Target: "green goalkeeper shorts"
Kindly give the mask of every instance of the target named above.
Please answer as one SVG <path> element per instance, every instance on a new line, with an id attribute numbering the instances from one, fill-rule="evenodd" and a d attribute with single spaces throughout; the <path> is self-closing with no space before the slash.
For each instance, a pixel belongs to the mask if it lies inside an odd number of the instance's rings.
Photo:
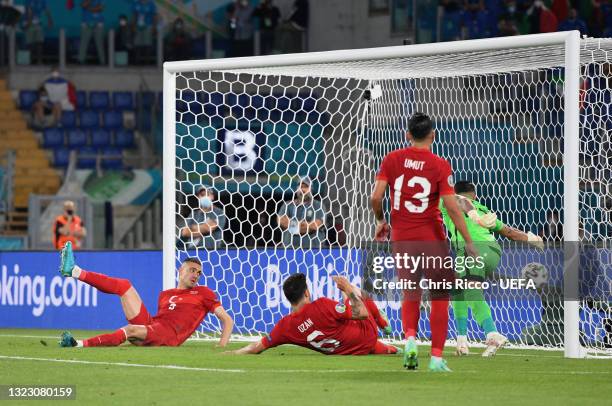
<path id="1" fill-rule="evenodd" d="M 476 243 L 476 248 L 479 253 L 479 260 L 475 261 L 474 266 L 466 266 L 471 264 L 467 262 L 465 263 L 464 272 L 457 272 L 456 276 L 459 278 L 471 280 L 483 281 L 498 267 L 501 257 L 501 252 L 498 245 L 493 246 L 486 243 Z M 465 253 L 462 249 L 457 252 L 457 257 L 465 257 Z"/>

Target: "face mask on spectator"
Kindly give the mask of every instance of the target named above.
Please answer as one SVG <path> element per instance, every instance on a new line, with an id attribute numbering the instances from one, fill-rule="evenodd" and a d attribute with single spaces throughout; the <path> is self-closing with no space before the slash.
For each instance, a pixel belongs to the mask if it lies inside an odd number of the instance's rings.
<path id="1" fill-rule="evenodd" d="M 209 209 L 211 208 L 213 204 L 211 199 L 207 196 L 204 196 L 199 199 L 199 204 L 202 209 Z"/>
<path id="2" fill-rule="evenodd" d="M 66 212 L 68 216 L 72 216 L 74 213 L 74 211 L 72 210 L 66 210 Z"/>
<path id="3" fill-rule="evenodd" d="M 122 26 L 126 26 L 127 25 L 127 21 L 123 19 L 121 19 L 119 23 L 121 27 Z"/>
<path id="4" fill-rule="evenodd" d="M 248 0 L 241 0 L 240 4 L 244 7 L 248 6 L 249 3 Z"/>
<path id="5" fill-rule="evenodd" d="M 183 24 L 182 23 L 178 23 L 175 25 L 176 29 L 181 30 L 183 28 Z"/>

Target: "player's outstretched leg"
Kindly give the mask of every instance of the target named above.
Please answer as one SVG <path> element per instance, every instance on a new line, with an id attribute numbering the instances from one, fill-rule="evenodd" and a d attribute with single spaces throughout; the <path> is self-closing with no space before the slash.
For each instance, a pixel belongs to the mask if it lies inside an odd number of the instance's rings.
<path id="1" fill-rule="evenodd" d="M 445 343 L 448 331 L 448 305 L 449 303 L 448 296 L 443 294 L 438 297 L 432 299 L 431 304 L 430 322 L 431 334 L 431 360 L 429 366 L 430 371 L 443 372 L 450 372 L 450 369 L 446 366 L 446 362 L 442 357 Z"/>
<path id="2" fill-rule="evenodd" d="M 420 300 L 415 300 L 414 293 L 407 293 L 402 305 L 401 311 L 402 313 L 402 325 L 406 340 L 404 351 L 404 368 L 411 370 L 416 370 L 418 367 L 418 347 L 416 343 L 416 338 L 418 323 L 420 316 Z"/>
<path id="3" fill-rule="evenodd" d="M 143 303 L 138 293 L 133 287 L 131 283 L 128 279 L 116 278 L 90 271 L 83 270 L 76 264 L 71 242 L 67 242 L 61 252 L 61 256 L 60 273 L 65 277 L 73 277 L 96 288 L 100 291 L 109 294 L 114 294 L 120 297 L 123 310 L 127 320 L 131 324 L 144 325 L 150 323 L 150 316 Z"/>
<path id="4" fill-rule="evenodd" d="M 107 347 L 118 346 L 129 340 L 133 344 L 137 345 L 146 339 L 147 335 L 147 330 L 146 326 L 138 325 L 128 325 L 111 333 L 99 335 L 85 340 L 75 340 L 70 332 L 63 332 L 59 343 L 61 347 Z"/>
<path id="5" fill-rule="evenodd" d="M 506 344 L 507 338 L 498 332 L 495 323 L 493 319 L 491 310 L 484 297 L 483 291 L 480 289 L 473 289 L 466 291 L 466 300 L 470 300 L 467 302 L 472 310 L 473 315 L 477 322 L 483 329 L 486 335 L 486 348 L 482 355 L 484 357 L 490 357 L 495 355 L 498 350 Z"/>
<path id="6" fill-rule="evenodd" d="M 469 348 L 467 339 L 468 321 L 468 303 L 463 291 L 456 291 L 452 293 L 452 306 L 457 334 L 456 355 L 461 356 L 469 355 Z"/>
<path id="7" fill-rule="evenodd" d="M 377 341 L 374 347 L 370 353 L 370 354 L 377 355 L 384 355 L 402 353 L 401 349 L 398 348 L 392 345 L 384 343 L 384 342 L 377 340 Z"/>

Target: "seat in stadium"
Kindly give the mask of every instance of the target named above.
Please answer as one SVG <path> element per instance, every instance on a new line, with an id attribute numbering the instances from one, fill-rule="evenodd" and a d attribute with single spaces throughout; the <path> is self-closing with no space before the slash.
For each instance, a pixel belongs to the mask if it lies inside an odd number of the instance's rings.
<path id="1" fill-rule="evenodd" d="M 21 90 L 19 94 L 19 108 L 22 110 L 31 110 L 34 104 L 38 98 L 38 92 L 35 90 Z"/>
<path id="2" fill-rule="evenodd" d="M 62 111 L 61 119 L 60 120 L 62 127 L 69 129 L 74 128 L 77 126 L 77 121 L 76 112 L 74 111 Z"/>
<path id="3" fill-rule="evenodd" d="M 104 112 L 103 113 L 103 124 L 104 128 L 109 129 L 117 129 L 123 126 L 123 116 L 121 112 L 117 110 L 109 110 Z"/>
<path id="4" fill-rule="evenodd" d="M 146 91 L 142 92 L 141 92 L 137 93 L 137 99 L 136 97 L 138 109 L 139 108 L 143 108 L 147 110 L 151 108 L 155 103 L 155 92 Z"/>
<path id="5" fill-rule="evenodd" d="M 115 134 L 115 139 L 114 146 L 122 148 L 134 148 L 134 132 L 130 130 L 124 129 L 119 129 Z"/>
<path id="6" fill-rule="evenodd" d="M 78 168 L 83 169 L 88 169 L 95 168 L 96 164 L 97 149 L 90 147 L 83 147 L 78 150 L 77 164 Z"/>
<path id="7" fill-rule="evenodd" d="M 111 134 L 109 130 L 98 128 L 91 131 L 91 146 L 95 148 L 101 148 L 106 147 L 111 145 Z"/>
<path id="8" fill-rule="evenodd" d="M 80 129 L 74 129 L 67 132 L 67 142 L 69 147 L 71 148 L 84 147 L 87 143 L 87 136 L 86 132 Z"/>
<path id="9" fill-rule="evenodd" d="M 64 168 L 68 166 L 70 155 L 70 150 L 66 148 L 58 148 L 53 151 L 53 160 L 54 166 Z"/>
<path id="10" fill-rule="evenodd" d="M 105 110 L 110 108 L 110 99 L 109 92 L 105 91 L 93 91 L 89 93 L 89 108 L 96 110 Z"/>
<path id="11" fill-rule="evenodd" d="M 133 92 L 113 92 L 113 108 L 117 110 L 135 110 Z"/>
<path id="12" fill-rule="evenodd" d="M 76 108 L 79 110 L 85 109 L 87 106 L 87 95 L 85 91 L 76 91 Z"/>
<path id="13" fill-rule="evenodd" d="M 56 128 L 48 128 L 43 131 L 43 148 L 56 148 L 64 146 L 64 134 L 63 130 Z"/>
<path id="14" fill-rule="evenodd" d="M 102 150 L 102 167 L 105 169 L 122 169 L 122 151 L 120 148 L 112 147 L 107 147 Z"/>
<path id="15" fill-rule="evenodd" d="M 99 127 L 99 115 L 97 111 L 91 110 L 84 110 L 80 112 L 79 119 L 79 126 L 82 128 L 92 128 Z"/>

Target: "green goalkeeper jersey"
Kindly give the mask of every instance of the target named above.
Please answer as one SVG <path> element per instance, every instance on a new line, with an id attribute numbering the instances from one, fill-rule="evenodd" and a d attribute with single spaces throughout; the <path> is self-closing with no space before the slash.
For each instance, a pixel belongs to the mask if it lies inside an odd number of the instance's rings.
<path id="1" fill-rule="evenodd" d="M 485 228 L 473 222 L 466 214 L 464 215 L 468 231 L 475 243 L 479 243 L 486 242 L 488 247 L 496 249 L 501 253 L 501 248 L 492 232 L 493 231 L 500 231 L 504 225 L 498 218 L 495 225 L 492 229 Z M 441 199 L 439 204 L 439 208 L 443 217 L 444 223 L 450 235 L 452 244 L 455 249 L 461 249 L 464 244 L 464 239 L 460 233 L 459 233 L 449 215 Z M 476 201 L 470 200 L 480 216 L 490 212 L 490 210 L 484 205 Z"/>

